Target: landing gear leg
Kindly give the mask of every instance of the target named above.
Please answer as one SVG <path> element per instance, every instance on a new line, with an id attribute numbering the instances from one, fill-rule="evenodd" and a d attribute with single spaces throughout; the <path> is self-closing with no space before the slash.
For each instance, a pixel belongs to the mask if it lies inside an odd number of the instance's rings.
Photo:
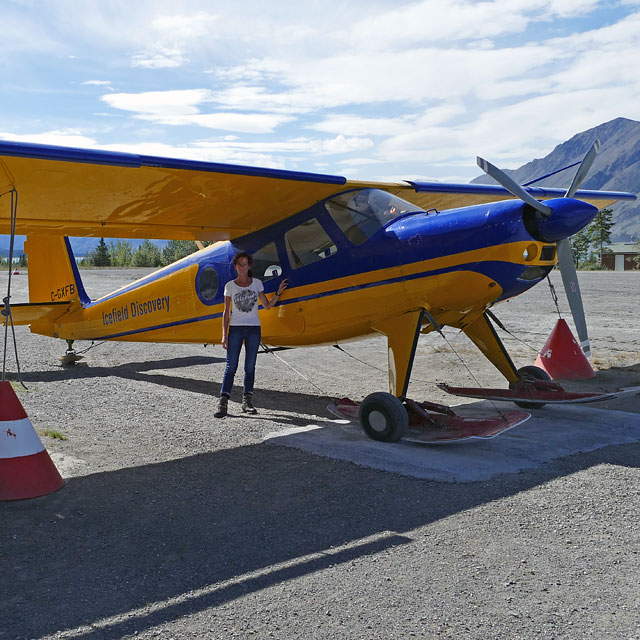
<path id="1" fill-rule="evenodd" d="M 377 392 L 366 397 L 359 408 L 359 418 L 361 426 L 369 437 L 375 440 L 387 442 L 396 442 L 406 434 L 409 420 L 407 410 L 403 402 L 405 398 L 418 340 L 423 320 L 423 311 L 421 309 L 377 322 L 373 328 L 387 337 L 388 347 L 389 393 Z"/>
<path id="2" fill-rule="evenodd" d="M 485 313 L 469 324 L 461 328 L 464 332 L 480 350 L 485 356 L 500 372 L 505 377 L 509 383 L 516 383 L 520 378 L 519 373 L 489 319 L 487 313 Z"/>

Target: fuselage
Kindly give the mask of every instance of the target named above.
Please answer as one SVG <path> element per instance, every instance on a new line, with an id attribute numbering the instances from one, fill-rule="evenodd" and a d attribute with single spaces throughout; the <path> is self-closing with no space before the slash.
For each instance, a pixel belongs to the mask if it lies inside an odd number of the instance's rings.
<path id="1" fill-rule="evenodd" d="M 522 293 L 545 277 L 556 263 L 555 242 L 585 226 L 598 210 L 585 202 L 567 199 L 556 200 L 553 216 L 543 220 L 519 200 L 509 200 L 442 212 L 416 211 L 414 206 L 384 192 L 371 189 L 345 193 L 320 202 L 284 221 L 230 242 L 214 244 L 95 301 L 84 297 L 55 324 L 54 335 L 67 339 L 107 339 L 133 341 L 211 343 L 220 342 L 224 284 L 236 276 L 230 260 L 237 251 L 247 251 L 254 256 L 254 276 L 263 280 L 267 296 L 271 295 L 285 277 L 290 286 L 274 309 L 261 311 L 263 341 L 272 345 L 293 346 L 336 342 L 369 335 L 377 320 L 423 307 L 442 325 L 460 326 L 498 302 Z"/>

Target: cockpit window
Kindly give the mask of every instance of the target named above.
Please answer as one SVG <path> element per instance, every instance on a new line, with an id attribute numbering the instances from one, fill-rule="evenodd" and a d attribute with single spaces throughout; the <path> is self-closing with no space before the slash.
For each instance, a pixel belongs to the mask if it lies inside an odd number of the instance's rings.
<path id="1" fill-rule="evenodd" d="M 377 189 L 364 189 L 338 195 L 326 201 L 325 206 L 330 215 L 351 243 L 357 246 L 363 243 L 380 229 L 400 215 L 409 212 L 422 211 L 421 208 L 385 191 Z"/>
<path id="2" fill-rule="evenodd" d="M 291 266 L 295 269 L 316 262 L 334 255 L 337 251 L 337 247 L 316 218 L 312 218 L 288 231 L 285 235 L 285 245 Z"/>

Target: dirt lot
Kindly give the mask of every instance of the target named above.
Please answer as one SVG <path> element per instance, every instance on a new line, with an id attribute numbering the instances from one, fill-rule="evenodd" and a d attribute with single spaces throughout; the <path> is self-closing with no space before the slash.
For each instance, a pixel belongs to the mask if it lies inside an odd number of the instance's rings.
<path id="1" fill-rule="evenodd" d="M 65 344 L 17 329 L 20 364 L 28 391 L 19 391 L 20 400 L 68 483 L 55 494 L 32 500 L 0 503 L 0 638 L 118 638 L 127 636 L 174 638 L 408 638 L 640 638 L 637 586 L 639 577 L 639 444 L 609 447 L 487 482 L 459 485 L 418 480 L 261 443 L 267 433 L 288 427 L 322 423 L 330 418 L 325 408 L 331 398 L 347 395 L 355 399 L 386 387 L 386 345 L 382 339 L 371 339 L 343 346 L 358 361 L 328 346 L 284 352 L 278 355 L 307 380 L 270 354 L 259 356 L 256 398 L 259 416 L 242 418 L 233 402 L 230 417 L 220 422 L 211 417 L 225 362 L 221 347 L 108 343 L 95 346 L 76 369 L 61 369 L 57 360 Z M 581 273 L 597 376 L 592 381 L 568 383 L 571 388 L 602 389 L 640 385 L 640 273 Z M 449 330 L 446 343 L 438 334 L 421 337 L 409 394 L 416 398 L 452 403 L 434 383 L 505 385 L 498 373 L 484 361 L 464 335 Z M 558 318 L 546 283 L 496 309 L 496 313 L 517 338 L 502 336 L 518 366 L 532 363 Z M 139 277 L 140 271 L 82 271 L 88 293 L 95 297 Z M 604 408 L 640 413 L 639 395 L 607 403 Z M 14 276 L 12 302 L 27 301 L 26 275 Z M 6 360 L 11 373 L 16 370 L 12 347 Z M 4 297 L 7 275 L 0 275 L 0 290 Z M 64 440 L 43 435 L 46 430 L 57 431 Z"/>

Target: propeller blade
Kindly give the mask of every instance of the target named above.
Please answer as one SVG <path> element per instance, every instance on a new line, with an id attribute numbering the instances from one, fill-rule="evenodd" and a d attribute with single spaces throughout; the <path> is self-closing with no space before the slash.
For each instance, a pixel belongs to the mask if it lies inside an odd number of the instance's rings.
<path id="1" fill-rule="evenodd" d="M 486 173 L 493 178 L 507 190 L 515 196 L 539 211 L 543 216 L 547 217 L 552 213 L 552 209 L 548 206 L 538 201 L 505 173 L 489 162 L 477 156 L 477 165 Z"/>
<path id="2" fill-rule="evenodd" d="M 586 324 L 584 309 L 576 271 L 568 239 L 564 238 L 557 243 L 558 263 L 560 270 L 566 295 L 568 300 L 575 327 L 578 333 L 578 340 L 586 356 L 591 356 L 590 344 Z"/>
<path id="3" fill-rule="evenodd" d="M 571 184 L 565 195 L 568 198 L 573 198 L 579 187 L 588 173 L 598 152 L 600 147 L 600 143 L 599 139 L 596 139 L 582 161 L 575 174 Z"/>

